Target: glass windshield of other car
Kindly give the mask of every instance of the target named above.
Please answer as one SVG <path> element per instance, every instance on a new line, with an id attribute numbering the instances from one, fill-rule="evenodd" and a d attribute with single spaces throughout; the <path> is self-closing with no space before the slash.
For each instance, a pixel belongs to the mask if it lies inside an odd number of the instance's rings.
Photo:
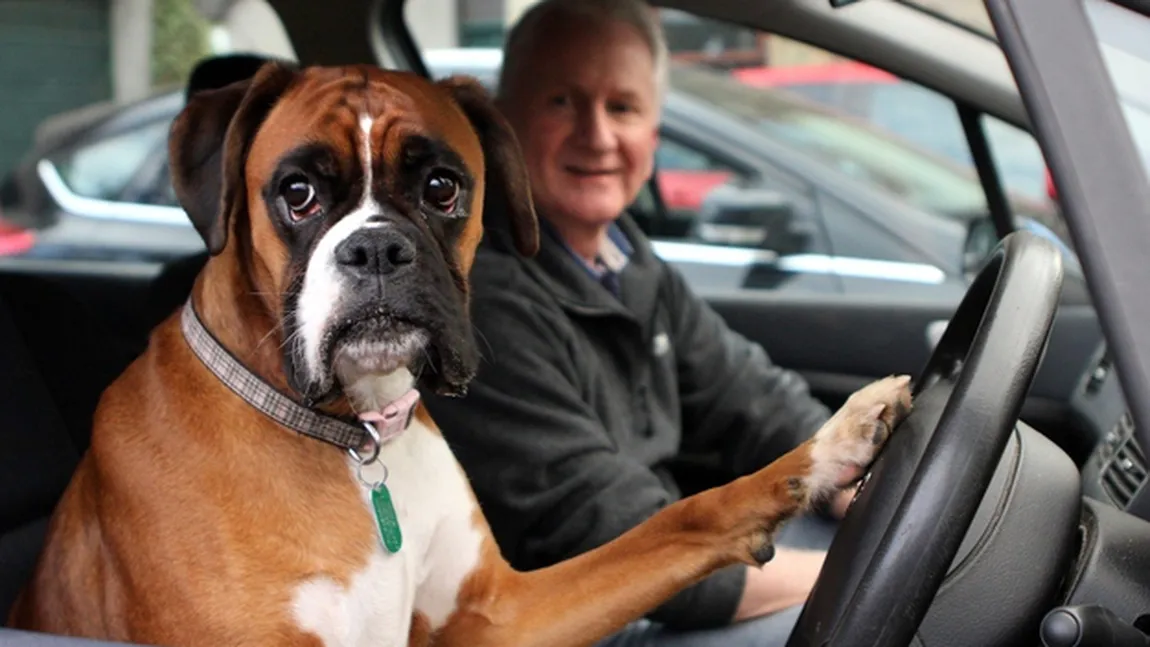
<path id="1" fill-rule="evenodd" d="M 920 207 L 961 219 L 985 216 L 985 197 L 978 180 L 971 172 L 941 157 L 920 149 L 892 134 L 871 127 L 840 112 L 828 110 L 788 92 L 779 90 L 769 91 L 740 84 L 726 76 L 697 67 L 673 65 L 670 78 L 674 87 L 721 108 L 751 123 L 778 139 L 848 174 Z"/>

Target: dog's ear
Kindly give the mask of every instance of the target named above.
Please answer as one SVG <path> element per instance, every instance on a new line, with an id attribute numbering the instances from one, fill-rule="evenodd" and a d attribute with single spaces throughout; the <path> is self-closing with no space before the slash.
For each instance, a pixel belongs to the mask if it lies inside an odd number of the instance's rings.
<path id="1" fill-rule="evenodd" d="M 465 76 L 452 76 L 439 82 L 451 95 L 469 119 L 481 142 L 486 162 L 484 219 L 485 225 L 501 226 L 500 219 L 507 218 L 516 247 L 521 254 L 532 257 L 539 249 L 539 230 L 530 190 L 528 173 L 518 141 L 510 125 L 496 106 L 489 93 L 476 79 Z"/>
<path id="2" fill-rule="evenodd" d="M 242 53 L 231 53 L 204 58 L 197 63 L 189 74 L 185 92 L 186 99 L 202 91 L 221 88 L 238 81 L 250 80 L 267 63 L 274 60 L 288 63 L 288 61 L 258 54 Z"/>
<path id="3" fill-rule="evenodd" d="M 171 127 L 168 144 L 171 178 L 176 196 L 213 256 L 225 249 L 230 225 L 246 207 L 245 161 L 254 134 L 273 106 L 295 77 L 297 69 L 280 61 L 264 64 L 250 79 L 240 80 L 217 89 L 204 90 L 193 94 Z"/>

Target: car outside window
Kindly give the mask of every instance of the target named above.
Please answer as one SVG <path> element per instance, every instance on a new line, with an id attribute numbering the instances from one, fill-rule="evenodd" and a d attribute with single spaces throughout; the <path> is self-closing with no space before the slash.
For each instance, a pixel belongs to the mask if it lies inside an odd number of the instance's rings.
<path id="1" fill-rule="evenodd" d="M 751 85 L 778 87 L 859 118 L 905 140 L 911 144 L 940 155 L 969 169 L 973 169 L 974 163 L 955 104 L 947 97 L 927 88 L 858 62 L 805 65 L 792 70 L 753 69 L 735 73 Z M 1048 196 L 1045 183 L 1045 165 L 1039 145 L 1030 134 L 995 117 L 983 116 L 987 137 L 1008 190 L 1034 200 L 1045 200 Z"/>
<path id="2" fill-rule="evenodd" d="M 669 11 L 683 43 L 708 30 L 726 34 L 720 48 L 735 48 L 715 58 L 698 51 L 674 64 L 671 87 L 689 138 L 667 136 L 658 153 L 657 199 L 650 195 L 635 206 L 640 211 L 662 204 L 667 212 L 641 218 L 652 237 L 665 242 L 732 248 L 731 254 L 769 252 L 775 254 L 861 255 L 860 260 L 926 264 L 949 277 L 961 277 L 971 224 L 987 218 L 986 200 L 963 145 L 915 142 L 914 132 L 928 132 L 929 123 L 948 124 L 957 119 L 948 98 L 918 87 L 914 100 L 875 99 L 837 72 L 807 96 L 783 83 L 757 83 L 745 76 L 767 68 L 773 72 L 792 70 L 790 84 L 800 84 L 810 60 L 790 60 L 785 40 L 714 21 L 699 22 Z M 153 116 L 108 132 L 98 120 L 86 124 L 83 114 L 64 120 L 79 125 L 67 142 L 30 149 L 3 181 L 1 207 L 8 222 L 26 227 L 57 250 L 109 244 L 87 234 L 98 219 L 106 232 L 118 231 L 113 249 L 129 249 L 135 241 L 148 240 L 154 256 L 169 248 L 173 258 L 186 253 L 193 232 L 174 199 L 164 163 L 163 144 L 173 111 L 164 120 Z M 189 50 L 190 61 L 174 61 L 171 51 L 163 53 L 164 69 L 178 71 L 205 54 L 242 50 L 295 58 L 283 45 L 280 27 L 263 0 L 242 0 L 227 14 L 181 25 L 163 16 L 164 34 L 181 34 L 180 42 L 203 45 Z M 435 72 L 475 74 L 492 86 L 498 70 L 498 48 L 459 49 L 428 47 L 425 58 Z M 1051 202 L 1021 191 L 1010 200 L 1017 213 L 1046 222 L 1057 221 Z M 1014 166 L 1034 165 L 1023 155 L 1005 154 L 1025 144 L 1025 133 L 1010 135 L 1024 144 L 997 147 L 994 122 L 987 122 L 995 153 L 1009 178 Z M 153 90 L 155 98 L 182 91 L 178 84 Z M 835 58 L 834 64 L 863 69 L 860 63 Z M 804 57 L 830 56 L 805 45 Z M 191 7 L 194 0 L 170 0 L 181 10 Z M 872 69 L 862 75 L 872 81 L 883 76 Z M 465 14 L 480 9 L 467 1 Z M 897 132 L 897 123 L 912 132 Z"/>
<path id="3" fill-rule="evenodd" d="M 846 265 L 821 258 L 801 261 L 803 267 L 863 267 L 884 273 L 891 263 L 915 265 L 914 275 L 962 283 L 969 252 L 966 245 L 975 224 L 989 219 L 985 195 L 974 169 L 924 148 L 867 120 L 784 89 L 758 87 L 741 81 L 735 71 L 681 56 L 673 62 L 653 185 L 660 195 L 642 194 L 631 210 L 659 249 L 675 251 L 670 257 L 682 259 L 687 246 L 724 248 L 690 252 L 691 258 L 726 264 L 722 259 L 753 258 L 756 264 L 779 256 L 854 255 Z M 430 49 L 422 51 L 434 77 L 460 71 L 474 73 L 478 60 L 493 68 L 500 64 L 497 48 Z M 1022 198 L 1012 203 L 1022 212 L 1041 211 L 1046 205 L 1026 205 Z M 498 76 L 494 71 L 483 75 L 489 80 Z"/>
<path id="4" fill-rule="evenodd" d="M 683 125 L 664 126 L 656 154 L 656 178 L 665 212 L 661 218 L 651 212 L 654 202 L 639 199 L 632 209 L 649 235 L 658 241 L 681 241 L 689 243 L 752 248 L 779 254 L 792 254 L 826 250 L 827 244 L 817 220 L 810 185 L 769 165 L 761 164 L 753 170 L 722 158 L 723 142 L 703 143 L 704 137 L 689 141 L 684 133 L 676 133 L 670 129 Z"/>
<path id="5" fill-rule="evenodd" d="M 927 248 L 931 258 L 962 256 L 962 268 L 983 257 L 979 233 L 991 228 L 989 208 L 955 103 L 950 97 L 877 68 L 806 44 L 767 33 L 758 33 L 767 51 L 762 63 L 724 66 L 681 56 L 672 69 L 672 87 L 714 105 L 790 148 L 797 155 L 812 158 L 844 178 L 837 186 L 838 190 L 852 184 L 855 197 L 828 196 L 827 204 L 849 204 L 852 209 L 820 210 L 836 255 L 868 250 L 865 259 L 900 262 Z M 979 116 L 1016 224 L 1051 238 L 1071 256 L 1069 238 L 1039 145 L 1028 132 L 989 115 Z M 908 219 L 934 239 L 933 245 L 915 238 L 860 241 L 852 232 L 869 231 L 884 221 L 880 214 L 903 208 Z M 889 207 L 865 207 L 863 197 L 879 194 L 892 201 Z M 858 215 L 860 219 L 845 219 L 850 212 Z M 957 226 L 948 228 L 939 218 Z M 905 228 L 896 224 L 891 231 Z"/>
<path id="6" fill-rule="evenodd" d="M 718 106 L 794 148 L 875 189 L 929 211 L 951 215 L 958 218 L 985 214 L 987 207 L 984 193 L 972 167 L 965 168 L 941 155 L 918 147 L 909 141 L 874 124 L 779 89 L 755 88 L 735 82 L 727 76 L 687 66 L 678 66 L 672 73 L 672 84 Z M 919 119 L 930 117 L 939 107 L 932 102 L 920 102 L 902 108 L 913 113 L 926 112 Z"/>
<path id="7" fill-rule="evenodd" d="M 656 152 L 656 164 L 661 170 L 666 170 L 721 173 L 725 176 L 735 175 L 735 171 L 728 166 L 703 152 L 664 136 Z"/>
<path id="8" fill-rule="evenodd" d="M 148 160 L 166 154 L 166 141 L 171 121 L 161 120 L 79 146 L 54 158 L 53 162 L 63 181 L 72 192 L 79 196 L 104 200 L 120 200 L 129 186 L 146 168 Z"/>
<path id="9" fill-rule="evenodd" d="M 133 64 L 117 66 L 108 53 L 78 62 L 35 43 L 0 42 L 0 60 L 17 74 L 9 79 L 11 115 L 0 124 L 0 142 L 20 141 L 20 147 L 7 147 L 0 156 L 0 265 L 82 262 L 94 272 L 126 271 L 138 276 L 157 271 L 160 265 L 202 250 L 203 244 L 174 197 L 166 165 L 168 129 L 180 107 L 188 73 L 203 57 L 234 52 L 254 52 L 291 60 L 296 58 L 275 13 L 265 0 L 238 0 L 219 3 L 190 0 L 161 0 L 126 4 L 114 19 L 91 15 L 91 6 L 108 3 L 49 3 L 55 8 L 47 12 L 36 3 L 17 3 L 5 17 L 6 26 L 58 34 L 60 44 L 76 38 L 71 30 L 81 30 L 90 43 L 130 43 L 134 49 L 124 56 Z M 101 269 L 92 263 L 118 266 Z"/>

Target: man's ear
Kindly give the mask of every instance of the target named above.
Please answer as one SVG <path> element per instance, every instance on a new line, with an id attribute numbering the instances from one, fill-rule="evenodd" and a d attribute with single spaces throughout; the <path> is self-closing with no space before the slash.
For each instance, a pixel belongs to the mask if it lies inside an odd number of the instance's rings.
<path id="1" fill-rule="evenodd" d="M 169 134 L 169 160 L 171 177 L 176 196 L 213 256 L 226 247 L 229 228 L 246 207 L 247 198 L 244 177 L 244 164 L 255 132 L 296 75 L 296 68 L 278 62 L 263 65 L 252 78 L 235 82 L 220 88 L 195 93 L 174 121 Z"/>
<path id="2" fill-rule="evenodd" d="M 452 76 L 437 83 L 448 91 L 469 119 L 481 142 L 486 162 L 484 218 L 485 229 L 489 223 L 496 227 L 501 225 L 499 218 L 504 217 L 509 221 L 514 242 L 520 254 L 531 256 L 538 252 L 539 242 L 538 224 L 531 196 L 528 172 L 515 134 L 487 91 L 476 79 L 465 76 Z"/>

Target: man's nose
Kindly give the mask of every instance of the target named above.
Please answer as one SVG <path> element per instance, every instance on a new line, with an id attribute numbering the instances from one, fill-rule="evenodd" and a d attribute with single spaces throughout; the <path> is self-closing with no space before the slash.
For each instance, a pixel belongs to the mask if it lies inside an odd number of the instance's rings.
<path id="1" fill-rule="evenodd" d="M 582 111 L 580 129 L 581 138 L 585 146 L 590 149 L 599 151 L 614 149 L 616 137 L 614 130 L 614 125 L 607 110 L 603 106 L 593 105 Z"/>
<path id="2" fill-rule="evenodd" d="M 364 278 L 376 276 L 386 276 L 410 267 L 414 263 L 416 256 L 416 248 L 411 239 L 393 227 L 360 229 L 349 236 L 335 248 L 335 260 L 342 271 L 356 278 Z"/>

